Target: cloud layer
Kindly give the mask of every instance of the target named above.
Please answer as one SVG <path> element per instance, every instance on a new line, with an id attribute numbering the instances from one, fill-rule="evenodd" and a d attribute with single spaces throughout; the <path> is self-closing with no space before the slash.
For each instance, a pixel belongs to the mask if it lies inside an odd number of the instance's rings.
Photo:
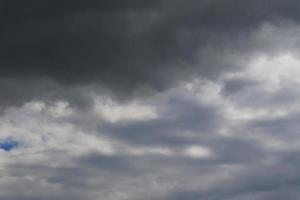
<path id="1" fill-rule="evenodd" d="M 249 2 L 229 1 L 225 2 L 217 1 L 171 1 L 167 0 L 142 2 L 138 1 L 97 1 L 89 0 L 84 2 L 80 1 L 40 1 L 34 0 L 15 3 L 3 0 L 1 28 L 1 80 L 9 79 L 0 85 L 7 84 L 15 90 L 23 86 L 16 86 L 19 82 L 33 84 L 31 81 L 39 82 L 43 85 L 46 79 L 62 86 L 78 87 L 84 85 L 95 85 L 118 97 L 130 97 L 138 91 L 148 90 L 147 94 L 167 88 L 181 80 L 197 76 L 213 78 L 228 70 L 242 67 L 253 54 L 260 52 L 269 53 L 292 47 L 288 46 L 291 42 L 290 38 L 298 36 L 291 30 L 286 38 L 283 32 L 294 27 L 290 24 L 298 23 L 298 1 L 294 0 L 284 1 L 253 1 Z M 40 88 L 33 89 L 21 88 L 29 92 L 12 97 L 25 100 L 39 96 L 50 89 L 47 85 Z M 264 24 L 271 24 L 274 30 L 264 30 Z M 6 96 L 1 97 L 2 101 L 8 101 Z M 296 46 L 298 42 L 290 44 Z M 60 89 L 49 87 L 53 90 Z M 12 79 L 17 82 L 11 83 Z"/>
<path id="2" fill-rule="evenodd" d="M 0 60 L 0 199 L 7 200 L 25 199 L 92 200 L 98 199 L 117 200 L 131 199 L 136 200 L 195 200 L 199 199 L 214 200 L 241 200 L 300 199 L 299 186 L 300 178 L 299 165 L 300 138 L 298 134 L 299 108 L 299 38 L 299 2 L 295 0 L 278 1 L 256 0 L 252 1 L 186 0 L 137 1 L 131 0 L 100 1 L 30 0 L 25 2 L 2 0 L 0 4 L 1 9 L 0 32 L 1 37 Z"/>

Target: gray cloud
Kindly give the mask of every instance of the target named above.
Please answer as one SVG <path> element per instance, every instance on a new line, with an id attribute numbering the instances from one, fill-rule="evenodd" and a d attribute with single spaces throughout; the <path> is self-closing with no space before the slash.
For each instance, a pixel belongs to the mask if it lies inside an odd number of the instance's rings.
<path id="1" fill-rule="evenodd" d="M 222 116 L 215 107 L 204 106 L 192 100 L 177 97 L 173 97 L 166 102 L 159 106 L 160 113 L 159 114 L 160 118 L 157 119 L 133 122 L 132 121 L 126 122 L 121 122 L 117 124 L 113 123 L 104 123 L 98 126 L 98 131 L 101 133 L 106 133 L 111 137 L 123 138 L 121 140 L 127 140 L 131 143 L 144 144 L 162 144 L 166 145 L 167 144 L 173 146 L 192 144 L 198 142 L 202 139 L 205 139 L 210 134 L 214 134 L 222 125 L 223 118 Z M 197 137 L 187 138 L 183 136 L 189 132 L 196 132 Z"/>
<path id="2" fill-rule="evenodd" d="M 188 0 L 183 1 L 173 0 L 148 1 L 128 0 L 102 1 L 90 0 L 82 1 L 32 0 L 24 1 L 0 0 L 0 140 L 11 139 L 19 144 L 16 148 L 6 151 L 0 149 L 0 199 L 7 200 L 25 199 L 92 200 L 96 199 L 119 200 L 131 199 L 135 200 L 176 200 L 183 199 L 232 200 L 299 199 L 299 138 L 298 134 L 299 108 L 299 22 L 299 2 L 295 0 L 254 1 Z"/>
<path id="3" fill-rule="evenodd" d="M 256 1 L 246 2 L 230 1 L 226 2 L 216 1 L 153 1 L 142 2 L 136 1 L 123 1 L 107 2 L 87 1 L 83 2 L 75 1 L 31 1 L 26 3 L 22 2 L 0 1 L 3 5 L 1 33 L 1 78 L 7 77 L 18 80 L 47 78 L 63 85 L 72 86 L 91 84 L 96 84 L 108 89 L 118 96 L 128 96 L 134 91 L 145 86 L 158 90 L 168 87 L 179 80 L 193 76 L 197 74 L 204 77 L 214 77 L 223 71 L 238 67 L 253 49 L 260 48 L 261 42 L 257 44 L 248 38 L 264 23 L 268 22 L 280 25 L 280 21 L 298 22 L 298 2 L 294 0 L 286 1 Z M 43 88 L 31 95 L 27 92 L 28 98 L 39 95 Z M 21 90 L 30 90 L 25 87 Z"/>

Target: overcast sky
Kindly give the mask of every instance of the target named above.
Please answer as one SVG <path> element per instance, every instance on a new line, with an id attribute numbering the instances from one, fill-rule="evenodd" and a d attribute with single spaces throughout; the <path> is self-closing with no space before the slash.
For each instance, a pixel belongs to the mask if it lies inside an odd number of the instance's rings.
<path id="1" fill-rule="evenodd" d="M 0 200 L 171 200 L 267 200 L 300 199 L 300 36 L 300 0 L 81 0 L 0 0 Z"/>

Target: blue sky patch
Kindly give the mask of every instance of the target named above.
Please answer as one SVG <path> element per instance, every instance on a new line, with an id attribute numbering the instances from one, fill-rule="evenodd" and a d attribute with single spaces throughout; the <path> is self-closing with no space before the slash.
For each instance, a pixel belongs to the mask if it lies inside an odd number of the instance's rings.
<path id="1" fill-rule="evenodd" d="M 7 139 L 5 140 L 1 140 L 0 143 L 0 149 L 2 149 L 8 152 L 18 147 L 19 143 L 16 141 L 11 139 Z"/>

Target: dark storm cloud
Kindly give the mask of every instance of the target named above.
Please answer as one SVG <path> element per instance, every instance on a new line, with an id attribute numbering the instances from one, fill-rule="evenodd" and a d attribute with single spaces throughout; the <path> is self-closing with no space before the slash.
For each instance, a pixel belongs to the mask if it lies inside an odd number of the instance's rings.
<path id="1" fill-rule="evenodd" d="M 237 66 L 236 60 L 242 59 L 235 56 L 254 47 L 248 43 L 247 38 L 254 31 L 264 22 L 275 22 L 285 20 L 297 22 L 299 18 L 299 2 L 295 0 L 283 1 L 197 1 L 193 0 L 183 1 L 139 1 L 135 0 L 97 1 L 92 0 L 84 1 L 51 1 L 45 0 L 15 1 L 1 0 L 1 20 L 0 33 L 1 43 L 0 72 L 1 78 L 7 77 L 15 79 L 32 78 L 48 78 L 65 85 L 99 84 L 111 91 L 117 91 L 119 96 L 131 94 L 135 89 L 145 86 L 159 90 L 167 87 L 172 83 L 195 74 L 212 77 L 219 74 L 223 71 Z M 29 96 L 39 95 L 36 93 Z"/>
<path id="2" fill-rule="evenodd" d="M 90 94 L 88 94 L 91 88 L 87 87 L 70 87 L 61 85 L 54 81 L 47 78 L 46 79 L 40 78 L 33 79 L 27 78 L 23 79 L 23 78 L 18 79 L 14 78 L 0 78 L 0 111 L 9 106 L 21 106 L 23 103 L 32 101 L 33 100 L 41 100 L 45 102 L 50 104 L 54 101 L 60 101 L 58 100 L 68 101 L 75 108 L 89 108 L 93 103 Z"/>

